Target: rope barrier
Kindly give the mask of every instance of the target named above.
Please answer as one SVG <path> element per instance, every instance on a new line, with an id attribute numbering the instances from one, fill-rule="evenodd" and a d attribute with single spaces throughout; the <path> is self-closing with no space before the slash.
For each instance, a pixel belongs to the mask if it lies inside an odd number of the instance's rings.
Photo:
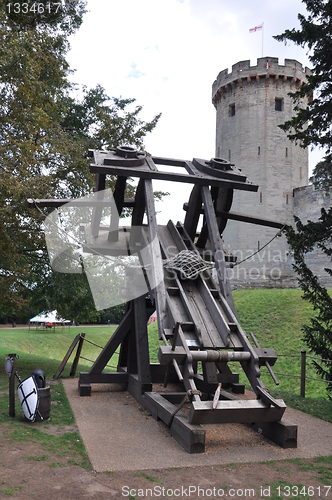
<path id="1" fill-rule="evenodd" d="M 276 372 L 274 371 L 275 374 L 284 377 L 296 378 L 301 379 L 301 376 L 299 375 L 288 374 L 280 372 Z M 305 378 L 308 380 L 320 381 L 321 382 L 329 384 L 332 384 L 332 381 L 327 381 L 323 379 L 307 376 Z M 265 374 L 268 374 L 268 372 L 264 370 L 260 370 Z"/>
<path id="2" fill-rule="evenodd" d="M 82 339 L 92 345 L 101 349 L 104 349 L 104 346 L 101 346 L 91 341 L 86 338 Z M 119 356 L 119 351 L 115 351 L 114 354 L 118 354 Z"/>
<path id="3" fill-rule="evenodd" d="M 285 227 L 285 224 L 269 241 L 258 250 L 252 254 L 241 261 L 230 265 L 230 268 L 233 268 L 239 265 L 248 260 L 260 252 L 265 248 L 275 239 L 279 236 L 281 236 L 282 232 Z"/>
<path id="4" fill-rule="evenodd" d="M 80 357 L 80 358 L 92 363 L 96 362 L 88 358 L 81 356 Z M 115 366 L 106 364 L 105 366 L 109 367 L 110 368 L 117 369 L 117 367 Z"/>
<path id="5" fill-rule="evenodd" d="M 307 354 L 306 357 L 317 361 L 329 363 L 332 363 L 332 360 L 323 358 L 319 358 L 315 356 L 312 356 Z M 277 354 L 278 357 L 291 357 L 296 358 L 296 357 L 300 358 L 301 356 L 301 354 Z"/>

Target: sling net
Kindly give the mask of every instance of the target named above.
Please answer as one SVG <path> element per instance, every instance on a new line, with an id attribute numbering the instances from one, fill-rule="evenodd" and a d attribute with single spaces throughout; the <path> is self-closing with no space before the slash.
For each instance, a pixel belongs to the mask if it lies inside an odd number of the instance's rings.
<path id="1" fill-rule="evenodd" d="M 182 279 L 196 279 L 199 273 L 208 269 L 208 267 L 201 257 L 197 253 L 193 251 L 187 250 L 182 250 L 175 256 L 169 259 L 163 261 L 164 268 L 170 270 L 174 270 L 179 272 Z"/>

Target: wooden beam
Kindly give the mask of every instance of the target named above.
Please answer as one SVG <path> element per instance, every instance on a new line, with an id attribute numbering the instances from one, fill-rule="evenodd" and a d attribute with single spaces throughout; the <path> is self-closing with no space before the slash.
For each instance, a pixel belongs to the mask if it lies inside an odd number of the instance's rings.
<path id="1" fill-rule="evenodd" d="M 134 202 L 134 207 L 132 215 L 132 226 L 138 226 L 142 225 L 145 211 L 145 196 L 144 181 L 140 180 L 137 187 Z M 125 204 L 124 202 L 124 206 L 126 206 Z"/>
<path id="2" fill-rule="evenodd" d="M 160 339 L 166 325 L 166 293 L 165 289 L 163 265 L 162 258 L 158 236 L 158 229 L 155 209 L 154 200 L 154 195 L 152 183 L 152 180 L 145 180 L 144 184 L 145 190 L 145 201 L 148 223 L 149 243 L 153 245 L 151 252 L 151 260 L 153 275 L 155 283 L 150 283 L 151 289 L 155 289 L 154 295 L 155 295 L 156 306 L 159 334 Z M 152 161 L 148 157 L 146 161 Z"/>
<path id="3" fill-rule="evenodd" d="M 266 422 L 255 422 L 252 426 L 253 428 L 263 434 L 263 436 L 279 445 L 284 448 L 296 448 L 297 444 L 298 426 L 285 419 L 281 419 L 280 421 Z"/>
<path id="4" fill-rule="evenodd" d="M 255 217 L 235 212 L 227 211 L 222 211 L 216 210 L 216 216 L 219 217 L 232 220 L 236 220 L 241 222 L 250 223 L 256 225 L 261 225 L 266 227 L 270 227 L 280 229 L 288 225 L 284 223 L 259 217 Z M 184 202 L 183 208 L 185 211 L 189 211 L 189 204 Z M 202 206 L 200 209 L 200 214 L 204 213 L 204 209 Z"/>
<path id="5" fill-rule="evenodd" d="M 208 229 L 210 242 L 211 242 L 212 249 L 214 256 L 219 285 L 221 292 L 224 296 L 233 312 L 236 315 L 234 302 L 230 285 L 227 275 L 226 264 L 224 254 L 222 241 L 220 236 L 212 199 L 210 191 L 207 186 L 203 186 L 201 190 L 204 207 L 204 212 Z"/>
<path id="6" fill-rule="evenodd" d="M 105 175 L 113 175 L 131 177 L 135 177 L 152 180 L 153 179 L 176 182 L 193 184 L 197 184 L 201 186 L 207 186 L 211 185 L 215 186 L 219 186 L 226 184 L 229 188 L 255 192 L 258 190 L 258 186 L 247 182 L 239 182 L 217 178 L 207 175 L 195 175 L 166 172 L 152 170 L 142 167 L 137 168 L 99 165 L 97 164 L 90 164 L 90 173 L 97 173 Z"/>
<path id="7" fill-rule="evenodd" d="M 93 208 L 92 218 L 91 223 L 91 231 L 92 237 L 97 237 L 99 232 L 99 227 L 102 215 L 103 210 L 102 206 L 98 205 Z M 106 181 L 106 177 L 103 173 L 96 174 L 95 191 L 97 194 L 97 200 L 102 201 L 104 197 L 105 185 Z"/>
<path id="8" fill-rule="evenodd" d="M 48 207 L 53 208 L 58 208 L 64 205 L 69 203 L 73 207 L 99 207 L 97 206 L 105 207 L 109 207 L 113 206 L 113 200 L 106 199 L 100 200 L 86 198 L 68 199 L 28 199 L 27 204 L 29 208 L 35 208 L 36 206 L 40 208 L 44 208 Z M 124 198 L 123 207 L 130 208 L 135 207 L 135 198 Z"/>
<path id="9" fill-rule="evenodd" d="M 137 362 L 138 375 L 138 379 L 141 384 L 152 384 L 150 365 L 147 325 L 145 299 L 145 295 L 133 300 L 134 304 L 135 335 L 136 340 Z"/>
<path id="10" fill-rule="evenodd" d="M 133 323 L 133 314 L 131 306 L 125 316 L 116 330 L 108 342 L 103 349 L 94 363 L 89 372 L 90 374 L 97 373 L 101 373 L 115 352 L 117 348 L 123 341 L 125 337 L 128 333 L 132 327 Z"/>
<path id="11" fill-rule="evenodd" d="M 194 425 L 189 422 L 188 419 L 184 413 L 180 411 L 173 416 L 176 406 L 166 399 L 162 394 L 153 392 L 146 392 L 144 395 L 144 406 L 152 415 L 156 420 L 161 419 L 170 429 L 171 434 L 186 451 L 190 453 L 201 453 L 205 451 L 205 436 L 206 432 L 204 428 L 199 425 Z"/>
<path id="12" fill-rule="evenodd" d="M 111 242 L 118 241 L 119 224 L 119 220 L 121 213 L 123 209 L 124 199 L 124 193 L 125 191 L 127 178 L 123 176 L 118 176 L 113 194 L 114 202 L 115 200 L 116 210 L 114 210 L 114 205 L 111 215 L 110 231 L 107 239 Z"/>
<path id="13" fill-rule="evenodd" d="M 286 408 L 285 404 L 282 400 L 278 400 L 280 407 L 267 407 L 259 400 L 240 400 L 236 401 L 219 401 L 215 409 L 212 408 L 212 401 L 193 401 L 189 413 L 189 421 L 193 424 L 205 424 L 228 423 L 241 423 L 260 422 L 277 421 L 281 419 Z"/>

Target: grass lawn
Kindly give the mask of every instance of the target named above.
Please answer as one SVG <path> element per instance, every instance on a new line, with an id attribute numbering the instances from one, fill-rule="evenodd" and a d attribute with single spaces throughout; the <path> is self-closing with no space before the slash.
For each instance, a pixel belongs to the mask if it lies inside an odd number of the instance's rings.
<path id="1" fill-rule="evenodd" d="M 318 379 L 309 357 L 307 364 L 306 399 L 300 397 L 300 351 L 307 348 L 302 339 L 301 326 L 309 320 L 312 310 L 310 304 L 302 299 L 300 290 L 286 289 L 251 290 L 235 291 L 234 298 L 239 321 L 245 331 L 254 333 L 261 346 L 273 348 L 279 356 L 276 364 L 273 368 L 280 383 L 277 388 L 266 370 L 262 366 L 262 379 L 273 394 L 284 399 L 287 404 L 332 421 L 332 403 L 326 398 L 326 385 Z M 105 346 L 116 327 L 104 325 L 79 326 L 55 330 L 41 330 L 21 328 L 0 329 L 0 358 L 4 360 L 7 353 L 16 353 L 19 357 L 16 363 L 16 368 L 22 380 L 38 367 L 43 369 L 47 378 L 52 378 L 57 371 L 63 358 L 76 335 L 81 332 L 85 333 L 86 339 L 92 343 L 84 342 L 77 372 L 90 370 L 91 362 L 84 359 L 95 360 L 100 352 L 100 348 L 93 345 Z M 157 326 L 155 322 L 149 328 L 150 362 L 157 362 L 157 355 L 159 344 Z M 69 376 L 76 350 L 75 348 L 62 374 L 63 378 Z M 4 370 L 0 375 L 0 389 L 4 390 L 9 386 Z M 110 361 L 107 369 L 114 370 L 117 364 L 117 353 Z M 247 380 L 237 363 L 235 370 L 240 372 L 240 380 L 245 384 Z"/>
<path id="2" fill-rule="evenodd" d="M 32 450 L 23 456 L 22 463 L 36 462 L 52 469 L 64 467 L 69 475 L 70 465 L 77 465 L 91 472 L 91 467 L 81 438 L 75 426 L 75 420 L 60 380 L 52 384 L 50 380 L 57 371 L 63 358 L 76 335 L 82 331 L 90 342 L 104 347 L 116 327 L 105 325 L 72 327 L 65 329 L 43 331 L 25 328 L 0 329 L 0 357 L 3 361 L 3 368 L 0 372 L 0 429 L 3 441 L 7 447 Z M 301 325 L 310 318 L 311 307 L 301 299 L 301 292 L 297 290 L 249 290 L 234 292 L 234 298 L 240 323 L 246 332 L 253 332 L 262 347 L 273 347 L 278 354 L 298 355 L 305 346 L 302 340 Z M 38 367 L 44 370 L 51 384 L 51 418 L 42 424 L 31 424 L 24 422 L 23 413 L 16 395 L 16 418 L 8 417 L 8 379 L 4 369 L 4 360 L 7 353 L 16 353 L 19 357 L 16 363 L 16 368 L 22 380 Z M 299 358 L 280 356 L 274 368 L 281 385 L 273 390 L 274 385 L 269 375 L 264 373 L 262 377 L 275 396 L 282 397 L 288 405 L 332 422 L 332 402 L 327 400 L 324 383 L 307 380 L 307 395 L 306 399 L 299 397 Z M 282 498 L 276 494 L 279 490 L 287 492 L 288 485 L 293 488 L 294 478 L 302 474 L 301 485 L 311 485 L 314 477 L 322 486 L 316 486 L 315 492 L 322 491 L 324 495 L 332 481 L 332 457 L 319 457 L 311 460 L 294 459 L 286 461 L 261 463 L 260 467 L 276 470 L 277 479 L 272 480 L 269 475 L 264 476 L 264 484 L 271 487 L 271 498 Z M 10 481 L 0 473 L 0 495 L 12 496 L 24 489 L 20 482 Z M 159 343 L 157 325 L 152 323 L 148 330 L 151 362 L 156 362 Z M 237 464 L 218 469 L 218 477 L 231 470 L 235 475 L 244 468 L 255 483 L 256 464 L 251 471 L 251 464 L 243 465 Z M 101 349 L 85 341 L 81 355 L 94 361 Z M 190 473 L 189 469 L 172 471 L 171 485 L 178 475 L 182 480 Z M 87 371 L 92 363 L 81 358 L 77 371 Z M 76 348 L 61 376 L 68 378 Z M 109 485 L 114 490 L 113 479 L 122 475 L 110 472 Z M 307 375 L 318 378 L 308 362 Z M 156 477 L 163 478 L 167 471 L 155 471 Z M 118 359 L 116 354 L 108 364 L 116 366 Z M 300 493 L 296 498 L 308 498 L 313 496 Z M 135 481 L 134 473 L 129 473 L 130 481 Z M 246 475 L 241 484 L 249 481 Z M 240 372 L 241 380 L 247 381 Z M 129 482 L 126 475 L 123 480 Z M 103 481 L 108 476 L 105 472 Z"/>

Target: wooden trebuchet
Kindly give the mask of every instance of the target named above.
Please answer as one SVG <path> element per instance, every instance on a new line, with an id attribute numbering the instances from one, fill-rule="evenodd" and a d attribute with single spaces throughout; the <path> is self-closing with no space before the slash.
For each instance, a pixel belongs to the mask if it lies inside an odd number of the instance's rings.
<path id="1" fill-rule="evenodd" d="M 256 428 L 283 447 L 296 447 L 298 427 L 282 419 L 286 406 L 282 400 L 273 398 L 261 379 L 260 367 L 265 364 L 273 377 L 272 367 L 277 359 L 274 349 L 261 349 L 255 340 L 252 344 L 238 322 L 226 266 L 231 257 L 225 254 L 221 235 L 229 218 L 280 228 L 282 224 L 230 212 L 234 189 L 256 192 L 259 186 L 251 184 L 242 172 L 225 160 L 214 158 L 209 161 L 198 159 L 191 161 L 152 157 L 128 147 L 121 147 L 110 151 L 90 151 L 92 173 L 96 173 L 96 191 L 101 193 L 94 201 L 90 232 L 94 235 L 90 250 L 107 255 L 128 255 L 128 248 L 135 249 L 143 268 L 148 294 L 132 298 L 127 304 L 127 311 L 121 323 L 89 371 L 79 376 L 79 394 L 88 397 L 93 383 L 121 383 L 154 418 L 163 420 L 174 437 L 190 453 L 205 451 L 205 430 L 200 424 L 236 422 L 251 424 L 256 422 Z M 184 205 L 185 214 L 184 223 L 157 225 L 152 179 L 191 183 L 193 187 L 189 200 Z M 151 301 L 157 312 L 159 337 L 162 343 L 158 353 L 159 363 L 150 364 L 147 328 L 146 300 Z M 104 197 L 105 181 L 107 174 L 117 177 L 113 195 L 116 206 L 111 216 L 109 229 L 100 226 L 103 209 L 110 206 L 109 200 Z M 243 399 L 236 394 L 244 393 L 244 385 L 239 383 L 239 376 L 228 364 L 240 364 L 255 395 L 254 399 Z M 132 207 L 132 229 L 118 227 L 123 207 Z M 128 177 L 139 179 L 135 198 L 129 200 L 124 197 Z M 116 372 L 105 372 L 106 365 L 119 346 L 120 354 Z M 148 267 L 143 257 L 144 249 L 157 238 L 158 245 L 153 247 Z M 158 165 L 179 167 L 179 172 L 158 170 Z M 157 392 L 153 390 L 153 383 L 163 383 L 165 389 Z M 47 206 L 47 200 L 34 200 L 33 205 Z M 61 206 L 61 200 L 50 200 L 49 206 Z M 216 280 L 212 278 L 210 262 L 214 263 Z M 202 228 L 198 227 L 201 213 L 203 217 Z M 147 217 L 147 224 L 143 224 L 144 213 Z M 109 237 L 105 239 L 105 232 L 109 231 Z"/>

